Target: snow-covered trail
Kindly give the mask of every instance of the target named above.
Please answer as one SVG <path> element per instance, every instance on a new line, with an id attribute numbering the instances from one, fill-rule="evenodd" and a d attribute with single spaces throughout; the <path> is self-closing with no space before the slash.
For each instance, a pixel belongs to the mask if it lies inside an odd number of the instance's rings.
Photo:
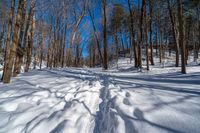
<path id="1" fill-rule="evenodd" d="M 77 133 L 81 132 L 86 133 L 162 133 L 168 132 L 181 133 L 200 133 L 200 72 L 196 69 L 185 76 L 174 71 L 161 72 L 153 73 L 139 73 L 135 70 L 121 71 L 102 71 L 98 69 L 86 69 L 68 68 L 70 69 L 50 70 L 46 69 L 42 70 L 36 70 L 23 74 L 18 77 L 14 78 L 11 84 L 7 85 L 0 84 L 0 133 L 35 133 L 41 132 L 44 133 L 63 133 L 68 132 L 73 133 Z M 191 70 L 195 69 L 191 67 Z"/>
<path id="2" fill-rule="evenodd" d="M 101 87 L 100 83 L 96 77 L 92 75 L 82 73 L 82 71 L 74 72 L 70 70 L 61 71 L 55 70 L 45 70 L 41 71 L 33 71 L 29 73 L 25 73 L 18 77 L 13 79 L 12 83 L 8 85 L 0 84 L 0 119 L 1 117 L 0 126 L 0 133 L 17 133 L 22 132 L 26 133 L 32 132 L 38 133 L 40 132 L 45 133 L 52 132 L 50 133 L 65 132 L 88 132 L 92 132 L 95 125 L 95 115 L 99 105 L 100 101 L 99 96 Z"/>
<path id="3" fill-rule="evenodd" d="M 183 75 L 178 73 L 174 73 L 151 75 L 139 75 L 125 76 L 128 74 L 120 74 L 120 76 L 114 75 L 116 76 L 111 76 L 112 80 L 111 82 L 115 86 L 110 86 L 109 90 L 110 90 L 111 97 L 115 97 L 112 109 L 115 115 L 114 115 L 117 125 L 114 132 L 124 132 L 128 133 L 132 132 L 147 133 L 145 132 L 156 133 L 163 133 L 167 132 L 182 133 L 199 133 L 200 131 L 200 72 L 196 73 L 192 73 L 187 75 Z"/>

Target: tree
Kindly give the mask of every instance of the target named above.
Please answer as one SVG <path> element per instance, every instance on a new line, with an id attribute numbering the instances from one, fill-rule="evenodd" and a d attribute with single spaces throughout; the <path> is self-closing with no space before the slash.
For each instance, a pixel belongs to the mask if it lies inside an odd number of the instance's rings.
<path id="1" fill-rule="evenodd" d="M 141 70 L 142 67 L 142 48 L 143 34 L 143 21 L 145 13 L 146 4 L 146 0 L 142 0 L 141 14 L 140 19 L 140 36 L 138 48 L 139 53 L 138 56 L 138 65 Z"/>
<path id="2" fill-rule="evenodd" d="M 178 36 L 178 32 L 177 28 L 176 17 L 174 17 L 175 13 L 174 12 L 174 16 L 172 10 L 170 6 L 170 0 L 167 0 L 167 5 L 169 13 L 171 23 L 172 27 L 173 35 L 173 40 L 175 41 L 176 49 L 176 62 L 175 66 L 178 67 L 179 65 L 179 47 L 178 38 L 179 40 Z"/>
<path id="3" fill-rule="evenodd" d="M 23 44 L 21 43 L 23 43 L 24 27 L 25 23 L 23 22 L 25 22 L 26 12 L 26 0 L 24 0 L 22 3 L 22 17 L 20 21 L 20 29 L 18 43 L 17 47 L 16 56 L 14 67 L 13 77 L 14 75 L 14 77 L 18 75 L 19 73 L 20 75 L 21 66 L 23 62 L 23 57 L 24 53 L 23 48 Z"/>
<path id="4" fill-rule="evenodd" d="M 76 37 L 76 32 L 81 22 L 81 21 L 83 18 L 84 17 L 87 3 L 87 1 L 83 1 L 82 5 L 83 3 L 83 6 L 81 12 L 81 13 L 78 17 L 74 8 L 75 21 L 75 25 L 73 27 L 71 34 L 69 47 L 68 51 L 67 60 L 67 66 L 70 66 L 72 63 L 72 48 L 74 41 Z"/>
<path id="5" fill-rule="evenodd" d="M 132 39 L 131 45 L 131 49 L 133 45 L 134 53 L 135 67 L 138 67 L 139 65 L 139 61 L 138 63 L 139 57 L 138 59 L 139 56 L 137 51 L 137 47 L 134 39 L 135 39 L 134 29 L 133 24 L 134 19 L 133 16 L 133 12 L 131 6 L 130 0 L 128 0 L 128 4 L 130 17 L 131 27 L 131 34 L 132 38 L 131 41 Z"/>
<path id="6" fill-rule="evenodd" d="M 107 48 L 107 23 L 106 8 L 106 0 L 102 0 L 103 15 L 103 37 L 104 51 L 104 60 L 103 67 L 106 71 L 108 68 L 108 63 Z"/>
<path id="7" fill-rule="evenodd" d="M 89 14 L 92 24 L 93 29 L 96 42 L 99 54 L 101 62 L 102 64 L 103 62 L 103 58 L 100 46 L 100 42 L 97 35 L 97 31 L 95 25 L 94 18 L 95 20 L 94 15 L 94 11 L 91 9 L 89 8 L 93 7 L 94 8 L 93 6 L 95 5 L 90 4 L 93 2 L 88 2 L 88 10 Z"/>
<path id="8" fill-rule="evenodd" d="M 152 35 L 152 26 L 153 12 L 153 0 L 149 0 L 149 7 L 150 17 L 149 24 L 149 28 L 150 32 L 149 30 L 150 34 L 150 41 L 151 53 L 151 57 L 150 55 L 151 59 L 150 57 L 151 63 L 151 65 L 154 65 L 153 50 L 153 46 Z"/>
<path id="9" fill-rule="evenodd" d="M 123 7 L 121 5 L 117 4 L 115 4 L 113 9 L 112 12 L 111 24 L 111 28 L 114 40 L 115 46 L 115 53 L 117 61 L 118 63 L 118 54 L 119 50 L 118 39 L 118 33 L 120 29 L 120 28 L 124 28 L 122 24 L 123 22 L 123 17 L 125 16 Z M 121 31 L 122 33 L 122 30 Z"/>
<path id="10" fill-rule="evenodd" d="M 29 13 L 28 20 L 26 27 L 25 34 L 25 38 L 24 42 L 25 44 L 28 37 L 28 43 L 27 47 L 26 45 L 24 46 L 26 49 L 26 54 L 27 58 L 26 58 L 27 60 L 26 61 L 25 72 L 28 72 L 31 62 L 33 47 L 34 32 L 35 30 L 35 22 L 34 18 L 35 10 L 35 0 L 31 0 L 31 5 Z M 28 36 L 28 30 L 30 26 L 30 30 L 29 33 L 30 33 Z"/>
<path id="11" fill-rule="evenodd" d="M 149 53 L 148 49 L 149 51 L 148 38 L 148 18 L 146 9 L 147 7 L 146 8 L 147 4 L 145 1 L 144 5 L 145 4 L 144 12 L 145 26 L 144 25 L 145 29 L 145 44 L 146 56 L 146 60 L 147 70 L 149 70 Z"/>
<path id="12" fill-rule="evenodd" d="M 12 41 L 12 45 L 11 45 L 9 57 L 5 67 L 6 67 L 5 72 L 4 70 L 4 75 L 3 82 L 6 83 L 10 83 L 10 81 L 11 79 L 13 66 L 16 53 L 18 41 L 18 31 L 19 33 L 21 26 L 20 28 L 20 23 L 22 19 L 22 14 L 23 2 L 24 4 L 25 0 L 19 0 L 17 15 L 15 24 L 14 29 L 14 33 Z"/>
<path id="13" fill-rule="evenodd" d="M 181 72 L 184 74 L 186 74 L 186 66 L 185 51 L 185 43 L 184 38 L 185 40 L 184 36 L 185 38 L 184 30 L 184 26 L 183 13 L 183 9 L 182 0 L 177 0 L 177 5 L 178 9 L 177 7 L 178 13 L 179 29 L 179 44 L 181 47 Z"/>
<path id="14" fill-rule="evenodd" d="M 11 37 L 11 33 L 13 29 L 13 24 L 15 21 L 15 16 L 14 18 L 15 13 L 14 15 L 15 9 L 15 0 L 12 0 L 11 3 L 11 10 L 9 14 L 9 17 L 8 30 L 7 40 L 5 46 L 4 62 L 4 66 L 3 71 L 2 81 L 5 82 L 7 80 L 9 80 L 8 73 L 5 72 L 7 72 L 8 64 L 10 53 L 10 49 Z"/>

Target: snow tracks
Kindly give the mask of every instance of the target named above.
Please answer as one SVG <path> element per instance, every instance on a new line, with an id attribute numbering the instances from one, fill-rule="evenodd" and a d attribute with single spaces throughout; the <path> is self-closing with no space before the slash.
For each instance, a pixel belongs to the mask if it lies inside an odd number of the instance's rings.
<path id="1" fill-rule="evenodd" d="M 100 101 L 99 97 L 101 86 L 97 76 L 95 76 L 82 70 L 73 70 L 67 69 L 65 70 L 51 70 L 33 71 L 22 75 L 13 79 L 12 83 L 8 85 L 1 84 L 0 95 L 0 132 L 5 133 L 36 133 L 40 132 L 45 133 L 63 133 L 67 132 L 74 133 L 79 133 L 80 131 L 84 133 L 92 133 L 95 125 L 96 112 L 98 108 Z"/>
<path id="2" fill-rule="evenodd" d="M 199 88 L 200 88 L 199 79 L 199 73 L 189 77 L 182 75 L 178 76 L 173 74 L 161 75 L 149 75 L 125 72 L 104 72 L 101 70 L 91 69 L 87 69 L 67 68 L 69 69 L 33 71 L 21 75 L 13 79 L 12 83 L 8 85 L 0 84 L 0 133 L 67 133 L 135 133 L 183 133 L 189 132 L 196 133 L 200 133 L 200 105 L 198 101 L 200 101 Z"/>
<path id="3" fill-rule="evenodd" d="M 109 86 L 110 84 L 108 76 L 104 75 L 100 76 L 100 78 L 101 82 L 103 86 L 103 88 L 101 90 L 100 97 L 102 100 L 102 101 L 99 106 L 99 112 L 98 110 L 97 115 L 95 120 L 95 124 L 94 133 L 106 133 L 110 132 L 109 133 L 113 132 L 114 128 L 113 124 L 114 124 L 115 121 L 113 119 L 111 109 L 111 105 L 113 98 L 111 98 L 109 90 Z"/>

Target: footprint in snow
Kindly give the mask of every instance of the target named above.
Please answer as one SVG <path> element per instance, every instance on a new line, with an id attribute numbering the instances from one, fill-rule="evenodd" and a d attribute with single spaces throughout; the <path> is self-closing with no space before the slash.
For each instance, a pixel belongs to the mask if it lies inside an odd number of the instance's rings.
<path id="1" fill-rule="evenodd" d="M 130 107 L 131 104 L 128 98 L 124 98 L 123 101 L 123 102 L 125 105 L 129 105 Z"/>
<path id="2" fill-rule="evenodd" d="M 138 108 L 136 108 L 133 113 L 134 116 L 141 120 L 145 119 L 144 118 L 144 113 Z"/>
<path id="3" fill-rule="evenodd" d="M 125 95 L 127 96 L 125 97 L 130 97 L 132 95 L 128 92 L 127 91 Z"/>

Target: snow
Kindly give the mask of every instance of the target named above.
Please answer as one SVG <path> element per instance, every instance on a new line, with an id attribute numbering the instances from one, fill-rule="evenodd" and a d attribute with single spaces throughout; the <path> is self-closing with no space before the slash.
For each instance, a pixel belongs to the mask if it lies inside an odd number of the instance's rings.
<path id="1" fill-rule="evenodd" d="M 188 132 L 195 133 L 200 133 L 200 127 L 200 66 L 191 62 L 187 68 L 188 74 L 185 75 L 180 73 L 180 67 L 177 68 L 173 67 L 174 61 L 165 60 L 165 69 L 158 63 L 154 66 L 149 67 L 151 71 L 147 72 L 144 68 L 141 73 L 133 67 L 128 58 L 118 60 L 118 70 L 115 64 L 109 70 L 104 71 L 99 68 L 74 68 L 52 69 L 32 70 L 28 73 L 24 73 L 17 77 L 12 78 L 12 84 L 0 84 L 0 133 L 26 133 L 24 132 L 33 133 L 67 133 L 65 132 L 74 133 L 132 133 L 136 132 L 141 133 L 165 133 L 169 132 L 184 133 Z"/>
<path id="2" fill-rule="evenodd" d="M 0 132 L 16 133 L 21 132 L 31 132 L 35 133 L 42 132 L 63 132 L 66 130 L 72 132 L 79 132 L 80 130 L 84 132 L 91 132 L 94 125 L 95 113 L 98 107 L 100 101 L 99 96 L 99 91 L 101 86 L 99 82 L 91 75 L 87 75 L 83 78 L 76 74 L 73 78 L 67 76 L 67 74 L 71 72 L 62 71 L 62 72 L 51 70 L 44 70 L 42 71 L 36 70 L 29 73 L 25 73 L 20 76 L 13 79 L 12 84 L 6 85 L 1 84 L 0 88 L 0 115 L 2 122 L 0 122 Z M 84 81 L 84 78 L 88 78 L 91 80 Z"/>

